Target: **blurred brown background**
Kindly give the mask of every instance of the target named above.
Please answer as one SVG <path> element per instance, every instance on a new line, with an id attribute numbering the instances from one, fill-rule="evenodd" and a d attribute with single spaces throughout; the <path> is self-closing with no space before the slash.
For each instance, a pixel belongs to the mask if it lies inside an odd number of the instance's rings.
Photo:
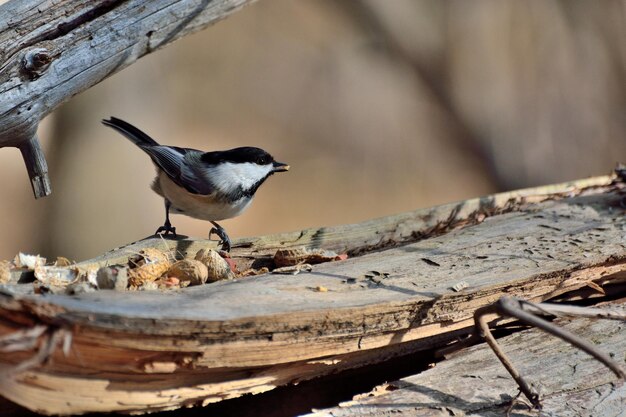
<path id="1" fill-rule="evenodd" d="M 148 189 L 154 170 L 148 157 L 126 140 L 100 124 L 100 119 L 114 115 L 136 124 L 162 143 L 211 150 L 247 145 L 261 146 L 292 166 L 291 172 L 272 177 L 261 189 L 252 207 L 240 217 L 222 222 L 233 239 L 237 237 L 352 222 L 499 191 L 609 173 L 617 161 L 626 159 L 626 6 L 622 0 L 519 1 L 353 0 L 260 0 L 226 20 L 151 55 L 73 99 L 45 120 L 40 133 L 48 157 L 54 195 L 35 202 L 17 149 L 0 149 L 0 259 L 12 258 L 18 251 L 83 260 L 109 249 L 150 235 L 163 221 L 163 202 Z M 204 237 L 210 228 L 209 223 L 174 215 L 173 222 L 181 234 Z"/>

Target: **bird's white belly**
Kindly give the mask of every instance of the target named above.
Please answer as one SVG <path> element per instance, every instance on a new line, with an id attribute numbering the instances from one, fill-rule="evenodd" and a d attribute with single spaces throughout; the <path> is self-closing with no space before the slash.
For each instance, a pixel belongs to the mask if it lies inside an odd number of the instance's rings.
<path id="1" fill-rule="evenodd" d="M 156 192 L 160 194 L 171 203 L 171 209 L 172 213 L 183 214 L 195 218 L 203 220 L 214 221 L 222 220 L 238 216 L 249 206 L 252 201 L 252 197 L 244 197 L 234 202 L 228 203 L 220 199 L 216 198 L 214 194 L 206 195 L 200 195 L 191 193 L 177 185 L 166 176 L 162 171 L 158 177 L 158 183 L 159 187 L 154 187 Z"/>

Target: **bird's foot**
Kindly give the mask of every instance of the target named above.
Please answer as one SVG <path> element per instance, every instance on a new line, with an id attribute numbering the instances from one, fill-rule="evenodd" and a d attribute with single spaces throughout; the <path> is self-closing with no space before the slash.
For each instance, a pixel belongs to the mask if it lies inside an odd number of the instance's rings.
<path id="1" fill-rule="evenodd" d="M 177 236 L 176 232 L 176 228 L 172 226 L 169 222 L 167 222 L 162 226 L 161 226 L 156 230 L 155 235 L 156 236 L 160 236 L 158 235 L 164 236 L 168 236 L 171 232 L 172 236 L 172 237 L 176 238 Z"/>
<path id="2" fill-rule="evenodd" d="M 209 240 L 213 234 L 216 234 L 220 239 L 219 245 L 220 244 L 221 245 L 221 249 L 226 252 L 230 252 L 231 246 L 231 241 L 229 237 L 224 229 L 218 225 L 214 225 L 217 227 L 214 227 L 210 230 L 209 235 Z"/>

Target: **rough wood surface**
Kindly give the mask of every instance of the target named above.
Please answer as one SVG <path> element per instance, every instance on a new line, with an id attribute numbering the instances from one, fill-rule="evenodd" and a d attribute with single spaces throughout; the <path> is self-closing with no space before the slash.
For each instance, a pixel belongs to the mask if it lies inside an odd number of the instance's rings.
<path id="1" fill-rule="evenodd" d="M 480 223 L 488 217 L 516 210 L 521 205 L 563 198 L 598 188 L 608 187 L 613 181 L 613 176 L 601 176 L 576 181 L 512 191 L 421 209 L 367 221 L 360 223 L 307 229 L 299 231 L 263 236 L 237 239 L 233 244 L 233 256 L 245 267 L 250 266 L 253 262 L 261 265 L 279 249 L 303 246 L 330 250 L 340 253 L 347 253 L 352 256 L 393 247 L 446 233 L 453 230 Z M 115 249 L 96 258 L 79 263 L 80 266 L 121 264 L 126 263 L 130 257 L 147 247 L 154 247 L 164 250 L 173 250 L 180 256 L 208 247 L 217 248 L 217 244 L 203 239 L 190 239 L 186 237 L 175 240 L 167 240 L 151 237 L 123 247 Z"/>
<path id="2" fill-rule="evenodd" d="M 253 0 L 159 0 L 155 1 L 137 0 L 104 0 L 95 2 L 84 0 L 13 0 L 0 5 L 0 118 L 0 147 L 11 146 L 20 147 L 25 155 L 36 197 L 47 195 L 50 191 L 45 163 L 32 164 L 27 155 L 35 155 L 35 161 L 44 160 L 35 135 L 39 121 L 62 103 L 136 61 L 141 57 L 178 39 L 222 19 Z"/>
<path id="3" fill-rule="evenodd" d="M 24 294 L 7 285 L 0 294 L 0 336 L 43 325 L 46 332 L 34 339 L 37 347 L 1 355 L 0 394 L 19 404 L 48 413 L 71 413 L 91 411 L 146 411 L 212 402 L 256 392 L 353 367 L 384 360 L 399 353 L 441 345 L 469 327 L 474 310 L 506 294 L 542 301 L 586 286 L 590 281 L 600 285 L 626 280 L 626 220 L 622 206 L 623 183 L 605 183 L 540 197 L 543 202 L 516 201 L 502 214 L 489 217 L 473 208 L 466 218 L 456 216 L 465 204 L 450 206 L 452 212 L 435 214 L 455 222 L 438 222 L 428 230 L 437 236 L 399 246 L 386 242 L 389 249 L 379 250 L 338 262 L 316 265 L 312 271 L 294 276 L 266 275 L 195 287 L 176 292 L 122 292 L 104 291 L 74 296 Z M 354 247 L 363 248 L 363 241 L 379 243 L 382 237 L 368 238 L 367 228 L 377 228 L 374 224 L 354 226 Z M 277 247 L 275 242 L 238 248 L 240 256 L 249 257 Z M 34 357 L 44 358 L 24 372 L 11 372 L 12 367 Z M 381 230 L 388 230 L 398 219 L 380 219 Z M 418 236 L 425 231 L 405 229 L 400 236 Z M 463 281 L 467 287 L 458 293 L 450 288 Z M 331 239 L 329 245 L 341 245 L 339 237 Z M 291 239 L 277 243 L 291 245 Z"/>
<path id="4" fill-rule="evenodd" d="M 489 417 L 504 416 L 519 389 L 485 343 L 468 349 L 452 358 L 439 363 L 433 368 L 414 376 L 386 384 L 354 401 L 344 403 L 337 407 L 312 413 L 308 417 L 395 416 L 476 416 Z M 542 412 L 530 411 L 521 404 L 515 405 L 510 416 L 583 417 L 593 416 L 612 417 L 623 416 L 626 409 L 626 386 L 615 386 L 615 375 L 589 356 L 558 339 L 548 336 L 539 330 L 533 329 L 501 338 L 499 343 L 515 364 L 538 389 L 542 393 Z M 626 353 L 625 322 L 594 319 L 558 319 L 554 322 L 589 340 L 623 364 Z M 626 311 L 626 305 L 621 302 L 611 305 Z"/>

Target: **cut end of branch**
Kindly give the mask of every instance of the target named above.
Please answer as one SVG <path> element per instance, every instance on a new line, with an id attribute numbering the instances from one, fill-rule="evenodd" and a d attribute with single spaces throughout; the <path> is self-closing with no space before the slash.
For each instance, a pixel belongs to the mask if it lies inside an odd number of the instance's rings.
<path id="1" fill-rule="evenodd" d="M 36 199 L 48 196 L 52 193 L 50 181 L 49 177 L 47 172 L 41 175 L 37 175 L 31 178 L 31 185 L 33 190 L 34 196 Z"/>

